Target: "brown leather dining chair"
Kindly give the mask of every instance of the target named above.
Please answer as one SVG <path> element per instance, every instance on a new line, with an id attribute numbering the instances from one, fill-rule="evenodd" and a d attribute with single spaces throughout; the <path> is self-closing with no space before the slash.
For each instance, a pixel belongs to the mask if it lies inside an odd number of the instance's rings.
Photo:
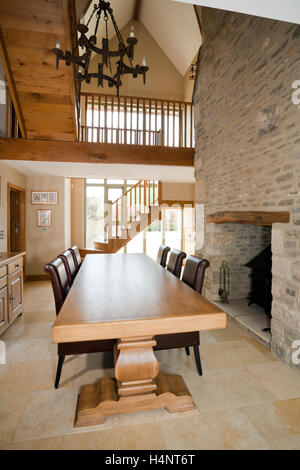
<path id="1" fill-rule="evenodd" d="M 75 264 L 76 270 L 78 273 L 79 268 L 81 267 L 82 261 L 79 249 L 77 246 L 72 246 L 74 247 L 69 248 L 73 257 L 74 262 Z"/>
<path id="2" fill-rule="evenodd" d="M 66 251 L 59 255 L 58 257 L 63 261 L 65 268 L 69 285 L 69 287 L 71 287 L 76 276 L 77 272 L 73 256 L 70 250 L 66 250 Z"/>
<path id="3" fill-rule="evenodd" d="M 177 334 L 158 335 L 155 337 L 157 344 L 154 350 L 185 348 L 187 354 L 189 355 L 189 347 L 193 347 L 194 351 L 195 360 L 198 372 L 201 377 L 202 373 L 202 368 L 199 348 L 200 342 L 200 334 L 198 330 L 194 332 L 176 333 Z M 195 256 L 189 256 L 186 261 L 184 272 L 181 280 L 201 295 L 206 268 L 209 266 L 208 260 L 199 258 Z"/>
<path id="4" fill-rule="evenodd" d="M 156 260 L 158 264 L 159 263 L 164 269 L 166 267 L 167 257 L 170 250 L 169 246 L 161 245 L 159 248 Z"/>
<path id="5" fill-rule="evenodd" d="M 177 277 L 180 278 L 182 267 L 183 260 L 186 258 L 186 253 L 176 249 L 172 249 L 169 256 L 169 262 L 168 260 L 167 270 L 173 274 Z"/>
<path id="6" fill-rule="evenodd" d="M 98 340 L 94 341 L 59 343 L 58 346 L 58 362 L 55 383 L 55 388 L 59 388 L 59 385 L 62 368 L 66 355 L 72 355 L 92 353 L 113 351 L 115 340 Z M 50 276 L 55 301 L 56 311 L 56 315 L 58 315 L 70 289 L 65 266 L 61 258 L 58 258 L 45 265 L 44 269 Z"/>

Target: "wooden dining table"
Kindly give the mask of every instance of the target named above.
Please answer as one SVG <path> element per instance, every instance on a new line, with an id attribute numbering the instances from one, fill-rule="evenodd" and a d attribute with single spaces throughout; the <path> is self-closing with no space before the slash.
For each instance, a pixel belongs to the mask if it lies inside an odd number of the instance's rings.
<path id="1" fill-rule="evenodd" d="M 153 350 L 156 335 L 226 328 L 226 314 L 220 309 L 144 254 L 98 254 L 87 255 L 78 273 L 52 329 L 52 341 L 56 343 L 115 339 L 114 355 L 115 377 L 100 378 L 98 382 L 83 386 L 78 399 L 75 420 L 76 427 L 103 423 L 106 416 L 122 413 L 150 409 L 165 408 L 170 412 L 179 412 L 195 408 L 193 400 L 181 376 L 179 375 L 159 373 L 159 365 Z"/>

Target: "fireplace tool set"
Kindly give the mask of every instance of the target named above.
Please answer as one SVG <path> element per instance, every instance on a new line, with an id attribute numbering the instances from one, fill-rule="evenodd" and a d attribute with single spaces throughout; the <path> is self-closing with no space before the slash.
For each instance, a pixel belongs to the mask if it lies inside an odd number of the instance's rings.
<path id="1" fill-rule="evenodd" d="M 226 261 L 224 260 L 221 265 L 220 270 L 220 281 L 218 293 L 221 299 L 222 304 L 223 303 L 229 303 L 228 297 L 229 295 L 229 290 L 230 274 L 230 270 Z"/>

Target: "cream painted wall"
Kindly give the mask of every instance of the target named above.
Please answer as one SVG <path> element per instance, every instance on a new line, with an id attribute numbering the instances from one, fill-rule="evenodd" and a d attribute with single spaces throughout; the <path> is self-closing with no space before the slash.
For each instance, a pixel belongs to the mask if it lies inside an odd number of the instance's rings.
<path id="1" fill-rule="evenodd" d="M 138 43 L 135 50 L 134 64 L 141 64 L 143 56 L 146 56 L 147 64 L 150 68 L 147 73 L 146 86 L 143 85 L 143 81 L 141 76 L 135 79 L 130 76 L 124 77 L 122 86 L 120 90 L 120 94 L 126 96 L 133 96 L 166 99 L 183 100 L 184 96 L 184 80 L 182 76 L 148 31 L 140 21 L 135 22 L 130 22 L 123 28 L 121 32 L 125 41 L 129 36 L 132 23 L 134 23 L 135 31 L 135 35 L 138 39 Z M 106 85 L 102 88 L 96 86 L 96 80 L 92 79 L 91 85 L 82 84 L 82 91 L 109 94 L 115 93 L 115 90 L 110 88 Z M 94 58 L 91 63 L 91 71 L 97 71 L 98 60 Z M 116 37 L 111 42 L 112 49 L 118 49 Z"/>
<path id="2" fill-rule="evenodd" d="M 162 182 L 162 199 L 165 201 L 194 201 L 195 195 L 195 184 L 191 183 L 166 183 Z"/>
<path id="3" fill-rule="evenodd" d="M 26 176 L 12 168 L 0 161 L 1 192 L 0 209 L 0 230 L 4 230 L 4 239 L 0 240 L 0 251 L 3 252 L 7 251 L 7 184 L 10 183 L 20 187 L 26 189 Z"/>
<path id="4" fill-rule="evenodd" d="M 76 245 L 81 248 L 85 247 L 84 239 L 85 239 L 84 233 L 85 227 L 85 223 L 84 216 L 85 212 L 84 208 L 85 194 L 84 196 L 85 188 L 85 180 L 81 178 L 72 178 L 71 181 L 71 244 L 72 246 Z"/>
<path id="5" fill-rule="evenodd" d="M 45 274 L 43 270 L 45 264 L 67 248 L 66 243 L 65 230 L 65 179 L 62 177 L 36 176 L 27 176 L 27 183 L 26 214 L 26 240 L 27 262 L 27 275 L 36 275 Z M 35 190 L 54 191 L 58 191 L 58 205 L 31 205 L 31 191 Z M 37 209 L 52 209 L 52 226 L 48 228 L 37 227 Z"/>

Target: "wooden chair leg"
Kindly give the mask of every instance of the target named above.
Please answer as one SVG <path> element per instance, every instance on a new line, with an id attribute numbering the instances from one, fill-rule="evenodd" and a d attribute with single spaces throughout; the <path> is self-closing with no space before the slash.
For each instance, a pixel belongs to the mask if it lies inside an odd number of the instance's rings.
<path id="1" fill-rule="evenodd" d="M 190 352 L 189 347 L 185 347 L 185 351 L 187 356 L 191 355 L 190 354 Z"/>
<path id="2" fill-rule="evenodd" d="M 56 372 L 55 386 L 56 390 L 59 386 L 60 378 L 63 364 L 64 362 L 65 357 L 64 355 L 60 355 L 58 358 L 57 373 Z"/>
<path id="3" fill-rule="evenodd" d="M 197 367 L 198 372 L 201 377 L 203 375 L 201 362 L 200 355 L 199 347 L 198 346 L 194 346 L 193 348 L 194 350 L 194 354 Z"/>

